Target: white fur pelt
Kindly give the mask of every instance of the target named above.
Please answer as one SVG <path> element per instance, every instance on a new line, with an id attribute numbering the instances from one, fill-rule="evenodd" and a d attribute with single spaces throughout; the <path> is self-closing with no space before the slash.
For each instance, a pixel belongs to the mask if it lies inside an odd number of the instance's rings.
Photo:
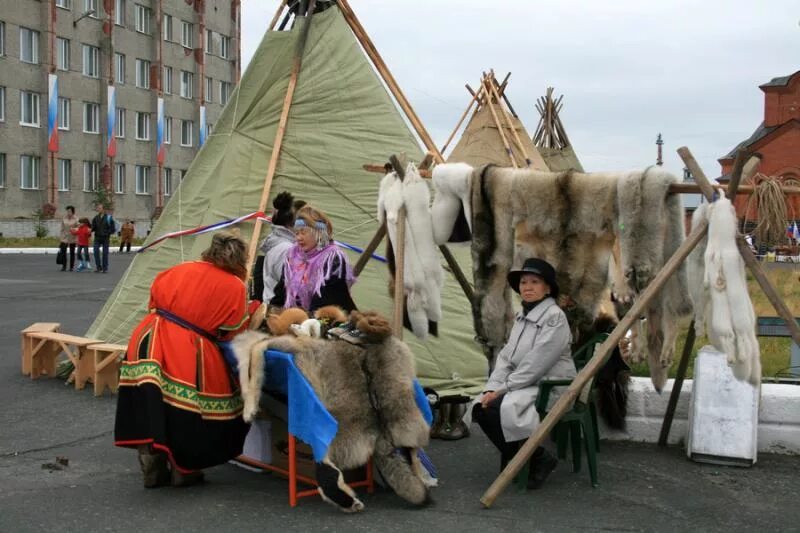
<path id="1" fill-rule="evenodd" d="M 402 466 L 393 456 L 395 448 L 417 449 L 428 444 L 430 430 L 415 402 L 413 383 L 415 373 L 412 353 L 405 343 L 390 335 L 381 342 L 356 346 L 342 340 L 327 340 L 287 335 L 269 338 L 241 334 L 234 339 L 233 347 L 239 361 L 246 361 L 248 357 L 263 358 L 264 347 L 294 354 L 294 362 L 312 387 L 325 407 L 338 422 L 338 432 L 329 447 L 325 462 L 335 468 L 343 471 L 365 465 L 370 457 L 374 457 L 375 463 L 395 492 L 412 503 L 422 505 L 428 501 L 428 491 L 423 478 L 416 470 L 413 461 Z M 260 388 L 253 393 L 260 397 Z"/>
<path id="2" fill-rule="evenodd" d="M 709 297 L 708 288 L 705 282 L 705 261 L 704 257 L 708 241 L 707 234 L 690 253 L 687 259 L 687 276 L 689 289 L 694 307 L 694 323 L 696 335 L 701 337 L 706 334 L 705 327 L 709 305 L 708 301 Z M 710 204 L 704 202 L 697 207 L 692 216 L 691 229 L 693 233 L 702 221 L 706 220 L 708 215 L 707 211 Z"/>
<path id="3" fill-rule="evenodd" d="M 737 223 L 735 210 L 728 198 L 721 198 L 709 206 L 706 211 L 709 222 L 708 237 L 704 255 L 705 269 L 704 282 L 708 297 L 706 304 L 708 308 L 705 314 L 708 336 L 712 343 L 717 349 L 726 354 L 735 376 L 741 380 L 747 380 L 756 386 L 760 383 L 761 373 L 760 350 L 756 335 L 756 320 L 746 281 L 744 262 L 736 245 Z"/>
<path id="4" fill-rule="evenodd" d="M 431 209 L 432 217 L 435 222 L 433 229 L 435 244 L 443 245 L 448 242 L 461 209 L 463 209 L 469 229 L 472 231 L 471 187 L 473 167 L 465 163 L 438 164 L 433 170 L 432 179 L 435 193 Z"/>
<path id="5" fill-rule="evenodd" d="M 406 308 L 414 334 L 421 339 L 427 338 L 429 321 L 437 322 L 441 320 L 441 293 L 443 285 L 443 271 L 434 239 L 430 207 L 430 196 L 428 184 L 422 179 L 414 165 L 408 164 L 406 170 L 406 176 L 402 181 L 395 172 L 388 173 L 381 181 L 378 200 L 378 216 L 380 223 L 386 221 L 388 234 L 393 247 L 397 251 L 397 217 L 402 206 L 406 208 L 406 217 L 404 269 L 404 286 L 406 299 Z"/>
<path id="6" fill-rule="evenodd" d="M 247 330 L 237 335 L 232 341 L 232 350 L 237 361 L 238 369 L 238 374 L 243 402 L 243 417 L 246 422 L 250 423 L 258 412 L 264 373 L 264 362 L 263 353 L 267 349 L 269 338 L 266 334 L 251 330 Z"/>

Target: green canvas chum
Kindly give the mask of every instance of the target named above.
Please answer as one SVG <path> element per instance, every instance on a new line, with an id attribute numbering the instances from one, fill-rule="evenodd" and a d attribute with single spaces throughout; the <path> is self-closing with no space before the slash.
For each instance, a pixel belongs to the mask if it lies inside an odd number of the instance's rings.
<path id="1" fill-rule="evenodd" d="M 378 229 L 376 206 L 380 176 L 361 169 L 364 163 L 386 161 L 389 155 L 405 151 L 411 160 L 421 161 L 423 152 L 337 7 L 313 16 L 270 196 L 284 190 L 326 211 L 334 225 L 334 239 L 364 248 Z M 291 31 L 268 31 L 214 129 L 155 224 L 145 244 L 165 233 L 197 227 L 257 211 L 292 66 L 292 58 L 303 17 Z M 487 362 L 474 339 L 470 305 L 453 276 L 446 274 L 439 337 L 431 337 L 422 344 L 409 331 L 403 336 L 415 354 L 417 375 L 422 383 L 444 395 L 478 393 L 487 375 Z M 150 285 L 158 272 L 184 261 L 198 259 L 213 235 L 207 234 L 169 239 L 136 256 L 86 334 L 112 343 L 126 343 L 134 327 L 147 311 Z M 375 309 L 391 317 L 392 303 L 388 291 L 387 265 L 371 260 L 351 290 L 359 309 Z M 472 271 L 468 247 L 451 249 L 465 272 Z M 240 225 L 242 236 L 248 240 L 253 230 L 252 221 Z M 271 230 L 266 224 L 261 239 Z M 353 264 L 359 258 L 349 251 Z"/>

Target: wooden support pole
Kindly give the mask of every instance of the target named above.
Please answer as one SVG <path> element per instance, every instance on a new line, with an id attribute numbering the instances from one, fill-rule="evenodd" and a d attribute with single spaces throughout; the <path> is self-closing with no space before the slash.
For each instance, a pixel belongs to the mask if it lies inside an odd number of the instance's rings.
<path id="1" fill-rule="evenodd" d="M 747 159 L 747 153 L 741 149 L 737 151 L 731 176 L 726 193 L 727 198 L 733 201 L 735 198 L 736 192 L 742 179 L 743 172 L 745 163 Z"/>
<path id="2" fill-rule="evenodd" d="M 676 151 L 693 176 L 702 193 L 708 202 L 712 202 L 714 192 L 712 185 L 687 147 L 683 146 Z"/>
<path id="3" fill-rule="evenodd" d="M 441 245 L 439 248 L 453 274 L 471 305 L 474 303 L 474 290 L 467 279 L 452 253 L 446 246 Z"/>
<path id="4" fill-rule="evenodd" d="M 258 211 L 263 212 L 266 208 L 274 176 L 279 159 L 293 97 L 302 63 L 302 58 L 309 32 L 316 0 L 311 0 L 296 46 L 290 78 L 285 96 L 277 130 L 260 200 L 258 206 Z M 256 219 L 249 246 L 247 263 L 246 280 L 250 280 L 255 259 L 261 228 L 263 223 L 261 219 Z"/>
<path id="5" fill-rule="evenodd" d="M 659 292 L 689 254 L 707 233 L 708 221 L 702 221 L 667 262 L 604 342 L 597 348 L 593 357 L 577 375 L 542 421 L 534 432 L 483 495 L 480 500 L 486 508 L 490 507 L 499 495 L 514 478 L 558 421 L 571 407 L 575 399 L 581 391 L 602 367 L 627 331 L 641 315 L 649 303 Z"/>
<path id="6" fill-rule="evenodd" d="M 489 87 L 490 83 L 485 76 L 482 80 L 482 88 L 486 91 L 487 97 L 487 107 L 489 108 L 495 124 L 497 128 L 503 144 L 513 168 L 518 168 L 519 166 L 516 161 L 507 139 L 503 130 L 503 128 L 492 103 L 491 90 Z"/>
<path id="7" fill-rule="evenodd" d="M 658 441 L 658 446 L 667 446 L 669 434 L 682 387 L 688 367 L 689 360 L 693 351 L 696 338 L 696 333 L 693 319 L 689 327 L 683 350 L 673 385 Z"/>
<path id="8" fill-rule="evenodd" d="M 406 217 L 406 209 L 404 205 L 398 210 L 397 225 L 397 245 L 395 251 L 395 264 L 394 297 L 393 328 L 394 335 L 402 341 L 403 335 L 403 321 L 405 294 L 404 287 L 404 269 L 405 247 Z"/>
<path id="9" fill-rule="evenodd" d="M 474 93 L 470 101 L 468 106 L 461 116 L 458 122 L 450 135 L 442 147 L 440 151 L 443 155 L 444 154 L 448 146 L 455 136 L 464 120 L 473 106 L 479 98 L 479 93 Z"/>
<path id="10" fill-rule="evenodd" d="M 268 27 L 268 31 L 272 31 L 280 18 L 280 16 L 287 4 L 287 0 L 282 0 L 273 17 L 273 18 Z"/>
<path id="11" fill-rule="evenodd" d="M 380 225 L 380 226 L 375 234 L 359 258 L 354 268 L 354 275 L 358 277 L 385 236 L 387 232 L 386 222 Z"/>
<path id="12" fill-rule="evenodd" d="M 500 97 L 495 85 L 496 81 L 492 70 L 487 86 L 488 84 L 493 94 L 501 109 L 502 113 L 515 141 L 515 143 L 518 147 L 525 160 L 526 166 L 530 167 L 532 163 L 524 147 L 514 124 L 509 114 L 500 102 Z"/>

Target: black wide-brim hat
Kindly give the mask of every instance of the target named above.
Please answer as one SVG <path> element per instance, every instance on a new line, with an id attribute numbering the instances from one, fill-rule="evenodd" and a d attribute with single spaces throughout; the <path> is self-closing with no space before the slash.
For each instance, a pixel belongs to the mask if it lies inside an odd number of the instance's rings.
<path id="1" fill-rule="evenodd" d="M 536 275 L 543 279 L 549 286 L 551 290 L 550 296 L 557 298 L 559 294 L 559 288 L 556 281 L 556 274 L 554 269 L 547 261 L 537 258 L 527 258 L 521 269 L 509 272 L 507 278 L 511 287 L 515 292 L 519 293 L 519 286 L 522 275 L 527 273 Z"/>

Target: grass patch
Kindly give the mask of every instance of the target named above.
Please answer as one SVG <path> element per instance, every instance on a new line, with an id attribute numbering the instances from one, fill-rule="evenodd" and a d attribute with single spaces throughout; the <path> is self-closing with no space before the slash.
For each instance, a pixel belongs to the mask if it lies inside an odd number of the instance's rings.
<path id="1" fill-rule="evenodd" d="M 800 268 L 793 266 L 764 264 L 767 276 L 795 317 L 800 316 Z M 790 364 L 790 358 L 791 338 L 758 337 L 761 352 L 762 376 L 767 377 L 773 377 L 781 374 L 785 375 Z M 748 288 L 756 316 L 779 316 L 753 277 L 748 271 Z M 669 374 L 674 379 L 679 360 L 684 348 L 686 337 L 691 319 L 687 318 L 680 320 L 681 333 L 676 343 L 675 360 Z M 710 343 L 706 336 L 696 338 L 692 356 L 690 360 L 686 378 L 690 380 L 693 376 L 693 367 L 696 354 L 701 347 Z M 648 366 L 644 363 L 632 366 L 632 373 L 636 376 L 649 377 Z"/>

